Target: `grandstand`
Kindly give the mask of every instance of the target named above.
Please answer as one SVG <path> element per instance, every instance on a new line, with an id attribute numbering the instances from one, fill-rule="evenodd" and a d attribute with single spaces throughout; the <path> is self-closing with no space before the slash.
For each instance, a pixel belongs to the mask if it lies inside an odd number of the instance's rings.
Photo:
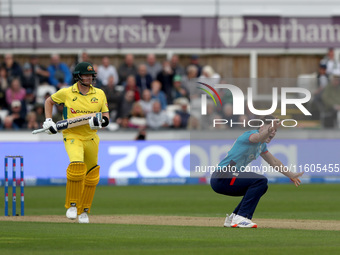
<path id="1" fill-rule="evenodd" d="M 109 127 L 98 132 L 103 141 L 135 140 L 141 130 L 146 129 L 146 140 L 155 141 L 162 140 L 189 141 L 191 130 L 206 130 L 190 112 L 198 106 L 193 104 L 190 78 L 209 79 L 213 77 L 222 83 L 235 83 L 246 93 L 248 86 L 254 90 L 254 106 L 258 109 L 268 109 L 272 102 L 272 87 L 299 87 L 309 89 L 313 98 L 304 106 L 312 112 L 312 116 L 304 116 L 298 108 L 289 106 L 285 117 L 279 108 L 273 113 L 281 118 L 299 120 L 295 129 L 283 129 L 278 138 L 307 139 L 315 137 L 328 139 L 337 137 L 338 123 L 336 119 L 337 114 L 328 110 L 316 93 L 330 82 L 332 76 L 336 80 L 338 69 L 330 70 L 331 63 L 338 63 L 339 53 L 339 20 L 336 11 L 337 1 L 331 0 L 326 4 L 318 1 L 287 1 L 274 4 L 269 1 L 260 0 L 254 4 L 248 1 L 195 1 L 191 0 L 181 1 L 110 1 L 102 0 L 95 3 L 79 1 L 32 1 L 28 4 L 21 1 L 5 1 L 0 2 L 0 60 L 1 64 L 0 117 L 1 140 L 8 142 L 55 142 L 60 140 L 60 136 L 31 136 L 29 131 L 41 127 L 44 117 L 42 105 L 46 97 L 61 88 L 72 84 L 71 74 L 77 62 L 85 60 L 93 64 L 98 73 L 97 86 L 104 90 L 111 102 L 109 102 L 111 119 Z M 157 88 L 151 81 L 161 81 L 161 93 L 165 95 L 166 101 L 160 103 L 168 121 L 158 126 L 148 123 L 148 115 L 152 114 L 152 105 L 155 99 L 159 100 Z M 222 127 L 216 133 L 231 142 L 243 129 Z M 67 72 L 53 76 L 55 63 L 63 63 Z M 217 107 L 213 113 L 225 119 L 227 109 Z M 54 108 L 55 120 L 61 119 L 62 106 Z M 152 80 L 146 83 L 143 72 L 145 65 Z M 242 119 L 255 118 L 248 111 Z M 129 68 L 129 77 L 123 72 Z M 133 92 L 133 101 L 127 98 Z M 132 111 L 132 107 L 144 109 Z M 329 59 L 331 52 L 335 60 Z M 143 94 L 146 87 L 149 92 Z M 193 72 L 189 74 L 190 66 Z"/>

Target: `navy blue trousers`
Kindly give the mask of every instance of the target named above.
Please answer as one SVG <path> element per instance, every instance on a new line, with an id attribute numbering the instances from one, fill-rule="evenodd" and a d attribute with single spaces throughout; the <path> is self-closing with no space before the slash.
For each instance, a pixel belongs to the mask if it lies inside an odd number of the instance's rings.
<path id="1" fill-rule="evenodd" d="M 211 186 L 213 190 L 217 193 L 230 196 L 243 196 L 242 200 L 235 209 L 233 213 L 240 215 L 249 219 L 252 219 L 255 210 L 260 199 L 266 192 L 268 188 L 268 180 L 265 176 L 261 175 L 251 172 L 226 173 L 221 174 L 221 173 L 214 172 L 211 179 Z"/>

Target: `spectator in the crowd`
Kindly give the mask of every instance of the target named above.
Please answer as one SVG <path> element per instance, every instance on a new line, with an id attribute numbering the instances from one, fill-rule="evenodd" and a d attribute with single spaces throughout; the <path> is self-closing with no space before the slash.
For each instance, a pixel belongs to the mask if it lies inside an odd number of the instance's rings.
<path id="1" fill-rule="evenodd" d="M 317 85 L 318 87 L 316 91 L 315 92 L 315 96 L 321 99 L 321 96 L 322 92 L 324 89 L 329 83 L 329 76 L 326 71 L 327 67 L 325 64 L 320 64 L 319 67 L 317 78 Z"/>
<path id="2" fill-rule="evenodd" d="M 210 79 L 214 79 L 213 80 L 216 84 L 220 82 L 221 76 L 217 73 L 214 70 L 211 66 L 207 65 L 202 68 L 202 74 L 199 78 L 204 82 L 206 82 Z"/>
<path id="3" fill-rule="evenodd" d="M 126 82 L 125 91 L 133 91 L 134 93 L 134 99 L 135 101 L 139 101 L 140 99 L 140 91 L 136 84 L 136 81 L 135 76 L 131 75 L 130 74 L 127 78 Z"/>
<path id="4" fill-rule="evenodd" d="M 182 86 L 188 91 L 190 91 L 190 85 L 192 81 L 193 83 L 192 79 L 197 79 L 198 73 L 198 68 L 194 65 L 189 65 L 187 68 L 187 75 L 182 77 Z"/>
<path id="5" fill-rule="evenodd" d="M 187 127 L 190 116 L 190 112 L 189 114 L 188 109 L 189 102 L 187 98 L 179 98 L 178 100 L 177 98 L 176 104 L 179 104 L 181 107 L 181 109 L 175 111 L 176 115 L 180 116 L 180 121 L 181 119 L 180 126 L 181 128 L 185 128 Z"/>
<path id="6" fill-rule="evenodd" d="M 65 87 L 71 84 L 72 79 L 72 75 L 70 71 L 70 70 L 66 64 L 60 61 L 60 56 L 57 54 L 53 54 L 51 57 L 51 63 L 48 69 L 50 75 L 49 78 L 49 83 L 58 89 Z"/>
<path id="7" fill-rule="evenodd" d="M 9 88 L 7 88 L 6 93 L 6 99 L 7 105 L 11 105 L 14 100 L 24 101 L 26 94 L 26 92 L 24 88 L 22 88 L 21 83 L 19 78 L 14 78 L 12 80 Z"/>
<path id="8" fill-rule="evenodd" d="M 134 63 L 134 56 L 131 54 L 127 54 L 125 57 L 124 63 L 121 64 L 118 70 L 119 78 L 119 84 L 124 84 L 126 81 L 127 77 L 131 75 L 135 76 L 137 73 L 137 69 Z"/>
<path id="9" fill-rule="evenodd" d="M 129 128 L 129 120 L 128 116 L 125 117 L 117 119 L 117 121 L 116 121 L 120 126 L 121 128 L 125 129 Z"/>
<path id="10" fill-rule="evenodd" d="M 63 113 L 64 111 L 64 104 L 56 104 L 53 106 L 52 115 L 52 119 L 54 123 L 55 121 L 55 123 L 63 119 L 64 115 Z"/>
<path id="11" fill-rule="evenodd" d="M 188 91 L 183 87 L 181 81 L 182 79 L 180 75 L 175 75 L 173 79 L 173 87 L 171 93 L 171 100 L 170 102 L 168 101 L 171 105 L 173 102 L 173 101 L 179 98 L 186 97 L 190 96 L 189 95 Z"/>
<path id="12" fill-rule="evenodd" d="M 171 95 L 172 85 L 174 74 L 169 61 L 164 61 L 162 67 L 162 71 L 158 73 L 157 78 L 158 81 L 160 81 L 162 90 L 165 94 L 167 99 L 167 102 L 171 102 Z"/>
<path id="13" fill-rule="evenodd" d="M 94 86 L 98 88 L 102 88 L 101 89 L 103 88 L 103 84 L 102 84 L 101 80 L 97 79 L 95 79 L 92 84 Z M 93 68 L 96 73 L 98 73 L 98 66 L 97 64 L 93 64 Z"/>
<path id="14" fill-rule="evenodd" d="M 162 70 L 162 66 L 158 61 L 157 63 L 156 58 L 154 54 L 148 54 L 147 57 L 146 61 L 147 73 L 148 73 L 151 75 L 153 81 L 154 80 L 157 78 L 157 74 Z"/>
<path id="15" fill-rule="evenodd" d="M 116 123 L 124 127 L 128 127 L 128 118 L 132 108 L 133 103 L 135 102 L 134 97 L 134 92 L 132 91 L 126 91 L 122 100 L 120 104 L 118 109 Z"/>
<path id="16" fill-rule="evenodd" d="M 161 105 L 162 110 L 165 110 L 167 106 L 167 102 L 165 93 L 162 90 L 161 92 L 161 88 L 162 84 L 157 80 L 156 80 L 152 82 L 151 87 L 152 91 L 151 96 L 151 98 L 159 101 Z"/>
<path id="17" fill-rule="evenodd" d="M 187 66 L 187 76 L 188 74 L 188 68 L 191 65 L 195 66 L 197 69 L 196 78 L 200 76 L 201 75 L 202 67 L 199 63 L 199 56 L 197 55 L 192 55 L 190 59 L 190 63 L 188 67 Z"/>
<path id="18" fill-rule="evenodd" d="M 44 83 L 40 85 L 39 85 L 37 89 L 36 96 L 36 102 L 39 103 L 43 104 L 45 101 L 45 97 L 47 93 L 51 95 L 55 93 L 57 89 L 53 86 L 48 84 L 49 83 Z"/>
<path id="19" fill-rule="evenodd" d="M 4 120 L 4 128 L 7 129 L 11 129 L 18 130 L 23 128 L 25 124 L 25 117 L 26 113 L 22 106 L 21 102 L 19 100 L 15 100 L 11 102 L 11 106 L 9 115 L 6 116 Z"/>
<path id="20" fill-rule="evenodd" d="M 239 122 L 239 116 L 233 114 L 233 106 L 230 104 L 225 104 L 223 107 L 222 118 L 228 120 L 228 125 L 224 125 L 228 128 L 229 127 L 235 128 L 236 127 L 240 127 L 240 125 L 230 124 L 232 123 Z"/>
<path id="21" fill-rule="evenodd" d="M 113 76 L 111 76 L 108 78 L 108 82 L 106 86 L 102 88 L 105 94 L 107 99 L 110 117 L 111 120 L 115 120 L 117 116 L 117 114 L 118 108 L 122 99 L 122 92 L 117 90 L 116 87 Z"/>
<path id="22" fill-rule="evenodd" d="M 78 56 L 78 63 L 76 64 L 83 62 L 85 62 L 92 63 L 92 62 L 89 55 L 88 54 L 86 50 L 83 50 L 80 56 L 79 58 Z"/>
<path id="23" fill-rule="evenodd" d="M 321 98 L 322 98 L 323 109 L 322 110 L 327 117 L 327 120 L 324 120 L 324 126 L 327 127 L 334 127 L 336 123 L 338 112 L 340 112 L 340 76 L 334 75 L 333 75 L 331 79 L 331 81 L 329 85 L 327 85 L 323 91 Z"/>
<path id="24" fill-rule="evenodd" d="M 37 121 L 37 115 L 35 111 L 32 111 L 28 112 L 28 113 L 26 117 L 26 123 L 27 129 L 32 130 L 38 129 L 40 127 Z"/>
<path id="25" fill-rule="evenodd" d="M 27 108 L 27 111 L 32 111 L 34 108 L 34 106 L 36 102 L 36 96 L 35 96 L 36 94 L 30 91 L 29 90 L 27 94 L 26 92 L 25 100 L 26 101 L 24 101 Z"/>
<path id="26" fill-rule="evenodd" d="M 7 77 L 7 72 L 5 67 L 1 66 L 0 67 L 0 109 L 4 109 L 8 108 L 6 100 L 6 91 L 9 86 L 8 80 Z"/>
<path id="27" fill-rule="evenodd" d="M 37 121 L 40 127 L 41 127 L 44 121 L 45 121 L 44 104 L 42 104 L 36 103 L 34 107 L 34 111 L 36 112 L 37 117 Z"/>
<path id="28" fill-rule="evenodd" d="M 6 68 L 4 66 L 0 66 L 0 89 L 4 90 L 5 91 L 9 86 L 9 81 Z"/>
<path id="29" fill-rule="evenodd" d="M 319 66 L 317 77 L 317 87 L 315 91 L 313 91 L 313 98 L 309 105 L 308 104 L 309 110 L 312 114 L 311 119 L 316 120 L 320 119 L 320 114 L 323 107 L 322 97 L 322 93 L 325 88 L 329 83 L 329 76 L 326 71 L 327 67 L 325 63 L 320 63 Z"/>
<path id="30" fill-rule="evenodd" d="M 72 74 L 74 70 L 77 65 L 78 64 L 82 62 L 87 62 L 93 64 L 87 52 L 85 51 L 87 50 L 84 50 L 80 53 L 82 54 L 78 54 L 75 58 L 75 59 L 74 63 L 70 66 L 70 70 Z M 72 84 L 76 82 L 73 79 Z"/>
<path id="31" fill-rule="evenodd" d="M 326 64 L 322 63 L 319 66 L 319 68 L 317 78 L 317 88 L 314 92 L 314 97 L 310 105 L 310 110 L 312 111 L 312 115 L 314 119 L 319 119 L 320 117 L 320 112 L 323 111 L 324 105 L 322 101 L 322 94 L 324 90 L 328 85 L 330 81 L 329 80 L 329 76 L 326 71 L 327 67 Z"/>
<path id="32" fill-rule="evenodd" d="M 200 122 L 198 118 L 195 116 L 191 115 L 189 119 L 188 126 L 186 127 L 190 130 L 199 130 L 203 128 L 200 126 Z"/>
<path id="33" fill-rule="evenodd" d="M 37 86 L 44 83 L 48 83 L 50 74 L 48 70 L 44 66 L 40 65 L 39 61 L 39 57 L 36 55 L 31 55 L 30 58 L 30 63 L 33 75 L 35 79 L 35 85 Z"/>
<path id="34" fill-rule="evenodd" d="M 222 100 L 220 100 L 224 103 L 222 104 L 232 104 L 233 102 L 233 96 L 230 90 L 228 89 L 218 89 L 217 91 L 220 96 Z"/>
<path id="35" fill-rule="evenodd" d="M 340 66 L 338 61 L 335 56 L 333 48 L 329 48 L 328 51 L 327 55 L 320 61 L 320 64 L 326 65 L 327 66 L 326 71 L 328 75 L 337 74 L 339 74 L 340 72 Z"/>
<path id="36" fill-rule="evenodd" d="M 178 75 L 183 76 L 185 75 L 185 71 L 183 67 L 180 64 L 179 58 L 178 55 L 173 55 L 170 60 L 170 65 L 173 71 L 174 75 Z"/>
<path id="37" fill-rule="evenodd" d="M 160 102 L 156 100 L 153 104 L 152 111 L 147 114 L 147 126 L 153 129 L 158 129 L 163 127 L 167 127 L 169 126 L 169 122 L 168 117 L 166 111 L 163 110 L 162 111 Z"/>
<path id="38" fill-rule="evenodd" d="M 130 112 L 129 119 L 129 124 L 128 124 L 130 128 L 142 128 L 146 127 L 146 121 L 145 114 L 139 102 L 135 102 L 132 107 L 131 114 Z"/>
<path id="39" fill-rule="evenodd" d="M 7 75 L 8 79 L 17 78 L 21 78 L 22 76 L 22 70 L 19 64 L 15 61 L 14 60 L 13 55 L 8 53 L 9 54 L 5 54 L 4 59 L 3 68 L 4 66 L 7 72 Z"/>
<path id="40" fill-rule="evenodd" d="M 142 106 L 143 110 L 146 114 L 152 111 L 152 107 L 153 101 L 151 97 L 151 91 L 147 89 L 145 89 L 142 94 L 142 99 L 139 101 L 141 106 Z"/>
<path id="41" fill-rule="evenodd" d="M 172 123 L 170 127 L 171 128 L 176 129 L 180 129 L 185 127 L 182 124 L 182 119 L 180 115 L 177 114 L 176 113 L 172 119 Z"/>
<path id="42" fill-rule="evenodd" d="M 216 129 L 213 127 L 213 123 L 214 119 L 222 119 L 222 116 L 215 112 L 215 107 L 214 103 L 210 100 L 207 100 L 207 110 L 206 108 L 207 114 L 205 115 L 199 115 L 200 121 L 200 129 L 205 130 L 211 130 Z M 194 119 L 193 121 L 195 121 Z"/>
<path id="43" fill-rule="evenodd" d="M 119 80 L 118 74 L 116 68 L 112 65 L 110 63 L 109 57 L 105 56 L 102 59 L 102 65 L 98 66 L 97 79 L 99 79 L 104 87 L 105 86 L 108 84 L 109 77 L 113 76 L 114 85 L 117 85 Z"/>
<path id="44" fill-rule="evenodd" d="M 36 89 L 36 83 L 35 78 L 33 74 L 31 65 L 29 63 L 25 63 L 23 66 L 23 74 L 21 78 L 21 82 L 22 86 L 26 91 L 27 94 L 35 93 Z"/>
<path id="45" fill-rule="evenodd" d="M 151 89 L 151 83 L 153 79 L 152 79 L 151 75 L 147 73 L 147 68 L 145 64 L 140 64 L 138 67 L 138 73 L 136 76 L 136 84 L 137 86 L 140 90 L 142 92 L 146 89 Z"/>

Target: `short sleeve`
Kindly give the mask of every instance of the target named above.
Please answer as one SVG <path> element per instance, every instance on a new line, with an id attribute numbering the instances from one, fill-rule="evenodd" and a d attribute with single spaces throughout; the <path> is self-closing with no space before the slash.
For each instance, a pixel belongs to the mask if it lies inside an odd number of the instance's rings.
<path id="1" fill-rule="evenodd" d="M 264 154 L 268 152 L 267 145 L 265 142 L 262 150 L 262 151 L 260 152 Z"/>
<path id="2" fill-rule="evenodd" d="M 244 133 L 240 138 L 241 142 L 248 144 L 251 143 L 249 139 L 251 135 L 255 134 L 258 132 L 255 130 L 253 131 L 249 131 Z"/>
<path id="3" fill-rule="evenodd" d="M 62 88 L 64 89 L 61 89 L 52 95 L 51 98 L 54 102 L 58 104 L 65 103 L 66 99 L 66 88 Z"/>
<path id="4" fill-rule="evenodd" d="M 101 108 L 101 112 L 109 112 L 107 100 L 106 96 L 104 92 L 102 92 L 103 99 L 102 101 L 103 103 Z"/>

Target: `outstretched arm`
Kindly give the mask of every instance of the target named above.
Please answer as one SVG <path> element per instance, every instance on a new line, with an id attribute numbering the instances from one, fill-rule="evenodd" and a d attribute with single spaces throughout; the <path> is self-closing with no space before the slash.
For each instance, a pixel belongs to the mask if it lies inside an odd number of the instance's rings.
<path id="1" fill-rule="evenodd" d="M 297 187 L 301 184 L 301 180 L 298 178 L 304 174 L 304 172 L 298 173 L 291 172 L 287 167 L 283 165 L 281 161 L 275 157 L 268 151 L 267 153 L 261 155 L 264 160 L 277 171 L 288 177 L 292 181 L 293 181 L 296 187 Z"/>
<path id="2" fill-rule="evenodd" d="M 267 125 L 262 127 L 264 128 L 261 128 L 259 133 L 252 134 L 249 138 L 249 141 L 253 143 L 256 143 L 261 142 L 261 143 L 265 142 L 267 138 L 271 136 L 275 136 L 275 134 L 281 123 L 280 121 L 273 121 L 273 123 L 272 125 Z M 268 128 L 266 127 L 268 126 Z"/>

